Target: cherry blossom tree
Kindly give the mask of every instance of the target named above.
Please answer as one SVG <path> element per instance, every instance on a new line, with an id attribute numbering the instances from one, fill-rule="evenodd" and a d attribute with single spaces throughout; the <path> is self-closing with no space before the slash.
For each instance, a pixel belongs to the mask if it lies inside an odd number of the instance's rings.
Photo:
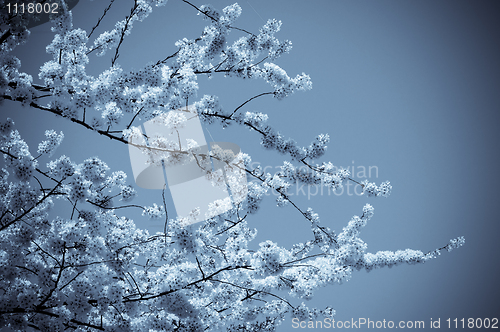
<path id="1" fill-rule="evenodd" d="M 64 143 L 64 133 L 47 128 L 44 141 L 30 148 L 18 132 L 12 119 L 0 119 L 0 149 L 4 162 L 0 177 L 0 325 L 19 331 L 33 330 L 52 331 L 272 331 L 287 317 L 305 320 L 334 316 L 333 308 L 310 308 L 305 304 L 319 288 L 349 280 L 353 271 L 425 262 L 464 244 L 463 236 L 452 240 L 444 246 L 428 253 L 411 249 L 370 253 L 360 236 L 361 230 L 373 216 L 374 208 L 368 203 L 338 233 L 321 224 L 319 215 L 310 208 L 303 208 L 293 201 L 286 191 L 296 181 L 306 184 L 323 184 L 336 191 L 352 179 L 350 172 L 323 160 L 329 140 L 329 135 L 321 134 L 308 146 L 301 146 L 266 123 L 269 115 L 244 111 L 244 106 L 255 98 L 270 95 L 279 100 L 313 87 L 307 74 L 291 77 L 273 61 L 291 50 L 291 41 L 277 39 L 282 22 L 269 19 L 257 33 L 235 26 L 242 9 L 237 3 L 219 10 L 209 5 L 198 7 L 185 0 L 181 0 L 208 23 L 198 39 L 179 39 L 176 52 L 138 70 L 120 68 L 120 47 L 135 25 L 148 17 L 155 6 L 165 5 L 165 0 L 135 0 L 129 14 L 112 29 L 95 36 L 113 1 L 90 32 L 73 27 L 71 13 L 61 0 L 59 14 L 51 18 L 53 39 L 46 49 L 53 58 L 41 67 L 38 76 L 44 84 L 34 84 L 32 76 L 21 71 L 21 63 L 12 53 L 16 46 L 29 41 L 28 18 L 0 11 L 0 94 L 3 108 L 15 103 L 67 119 L 68 125 L 88 128 L 88 135 L 99 135 L 115 144 L 129 144 L 131 138 L 143 135 L 137 128 L 139 123 L 192 104 L 205 124 L 242 127 L 252 131 L 263 147 L 283 155 L 283 165 L 275 175 L 253 167 L 251 155 L 241 154 L 244 164 L 240 167 L 251 179 L 245 199 L 225 212 L 202 222 L 190 224 L 190 216 L 169 219 L 165 200 L 145 206 L 134 204 L 135 187 L 121 170 L 112 171 L 100 158 L 92 157 L 78 163 L 65 156 L 53 157 L 58 146 Z M 258 231 L 250 227 L 247 220 L 257 213 L 267 191 L 277 192 L 277 206 L 295 209 L 298 217 L 310 225 L 311 232 L 301 243 L 285 248 L 270 240 L 262 242 L 255 251 L 249 245 Z M 225 110 L 215 95 L 197 96 L 197 77 L 215 75 L 260 80 L 273 91 L 252 97 L 233 110 Z M 173 155 L 172 164 L 209 156 L 232 168 L 231 159 L 216 149 L 203 156 L 196 152 L 196 142 L 185 147 L 149 137 L 149 147 L 139 147 L 155 156 L 152 164 Z M 137 227 L 125 211 L 142 208 L 144 218 L 164 219 L 165 229 L 154 234 Z M 360 184 L 366 197 L 388 197 L 392 188 L 388 181 L 378 184 L 365 181 Z M 111 66 L 95 78 L 85 71 L 96 56 L 111 60 Z M 53 216 L 61 204 L 71 207 L 71 216 Z M 229 33 L 241 36 L 229 44 Z M 168 118 L 167 126 L 180 119 Z M 205 176 L 214 176 L 208 167 Z"/>

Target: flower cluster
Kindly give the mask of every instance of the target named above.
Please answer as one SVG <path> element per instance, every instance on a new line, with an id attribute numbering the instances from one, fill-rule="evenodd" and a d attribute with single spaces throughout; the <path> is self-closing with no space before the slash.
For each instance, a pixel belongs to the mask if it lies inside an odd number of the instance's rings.
<path id="1" fill-rule="evenodd" d="M 390 194 L 392 190 L 392 186 L 389 181 L 384 182 L 379 185 L 381 186 L 378 186 L 374 183 L 367 181 L 369 180 L 364 180 L 361 184 L 363 189 L 363 193 L 367 193 L 368 196 L 373 196 L 378 197 L 376 196 L 388 197 Z"/>
<path id="2" fill-rule="evenodd" d="M 149 218 L 154 219 L 158 219 L 162 217 L 165 213 L 163 206 L 159 206 L 155 203 L 154 202 L 153 206 L 149 206 L 144 208 L 143 212 L 143 216 L 147 216 Z"/>
<path id="3" fill-rule="evenodd" d="M 449 252 L 464 245 L 465 244 L 465 240 L 464 236 L 453 239 L 451 239 L 447 245 L 441 248 L 439 248 L 426 254 L 424 258 L 427 259 L 431 259 L 436 258 L 436 257 L 441 255 L 441 251 L 443 250 L 447 250 Z"/>
<path id="4" fill-rule="evenodd" d="M 32 156 L 25 141 L 21 139 L 18 131 L 13 129 L 13 122 L 9 118 L 5 123 L 1 124 L 2 134 L 0 134 L 0 148 L 2 152 L 9 152 L 3 154 L 6 167 L 6 170 L 15 175 L 20 180 L 25 182 L 29 181 L 38 164 L 37 160 Z"/>
<path id="5" fill-rule="evenodd" d="M 312 89 L 312 83 L 309 76 L 304 73 L 298 75 L 294 78 L 290 78 L 284 70 L 275 64 L 265 62 L 262 71 L 259 76 L 263 77 L 274 89 L 274 94 L 277 99 L 282 99 L 295 92 L 301 90 L 303 91 Z"/>
<path id="6" fill-rule="evenodd" d="M 296 245 L 288 250 L 271 241 L 262 242 L 258 250 L 252 251 L 249 246 L 257 234 L 239 214 L 255 212 L 266 188 L 282 188 L 286 184 L 280 176 L 265 175 L 261 184 L 249 183 L 246 202 L 202 223 L 192 224 L 189 218 L 195 218 L 198 211 L 186 219 L 167 220 L 164 233 L 151 234 L 137 228 L 131 219 L 117 216 L 107 203 L 112 199 L 104 193 L 118 190 L 123 199 L 131 199 L 133 193 L 123 172 L 110 172 L 109 167 L 98 158 L 89 158 L 79 165 L 63 156 L 47 163 L 47 180 L 55 185 L 53 193 L 59 188 L 55 198 L 67 198 L 79 211 L 70 218 L 50 218 L 48 212 L 55 201 L 51 196 L 31 189 L 28 183 L 20 180 L 9 183 L 9 172 L 2 170 L 0 190 L 5 192 L 2 209 L 11 213 L 3 213 L 2 225 L 21 214 L 27 206 L 33 207 L 27 216 L 31 224 L 12 223 L 0 233 L 2 279 L 0 286 L 7 291 L 1 294 L 0 313 L 24 310 L 38 311 L 41 306 L 52 307 L 51 316 L 41 315 L 30 322 L 39 328 L 52 329 L 74 324 L 83 326 L 94 325 L 96 318 L 103 317 L 103 328 L 125 331 L 179 327 L 192 331 L 235 329 L 257 332 L 264 328 L 273 328 L 289 314 L 302 319 L 335 315 L 332 308 L 321 310 L 306 307 L 303 303 L 294 306 L 289 301 L 279 298 L 270 299 L 276 292 L 285 290 L 293 297 L 310 299 L 320 287 L 349 280 L 353 268 L 369 270 L 386 266 L 421 263 L 433 257 L 414 250 L 366 253 L 367 245 L 360 239 L 360 231 L 373 216 L 373 206 L 366 204 L 360 217 L 354 216 L 338 235 L 328 227 L 320 225 L 320 216 L 309 208 L 303 215 L 310 222 L 313 239 Z M 20 146 L 16 153 L 28 149 L 13 128 L 10 121 L 1 126 L 4 146 Z M 154 204 L 143 208 L 143 216 L 158 218 L 165 215 L 164 207 Z M 28 322 L 20 315 L 21 321 L 10 315 L 5 324 L 17 330 L 26 329 Z M 293 165 L 287 162 L 283 165 L 281 175 L 288 178 L 299 177 Z M 463 244 L 463 238 L 458 238 L 439 250 L 456 248 Z M 322 164 L 323 170 L 332 170 L 331 164 Z M 241 158 L 247 165 L 251 162 L 247 155 Z M 116 315 L 118 309 L 123 315 Z"/>
<path id="7" fill-rule="evenodd" d="M 47 154 L 50 156 L 54 153 L 58 146 L 61 144 L 64 137 L 64 135 L 61 131 L 59 135 L 53 130 L 48 130 L 44 133 L 47 138 L 47 139 L 39 144 L 37 152 L 41 154 Z"/>

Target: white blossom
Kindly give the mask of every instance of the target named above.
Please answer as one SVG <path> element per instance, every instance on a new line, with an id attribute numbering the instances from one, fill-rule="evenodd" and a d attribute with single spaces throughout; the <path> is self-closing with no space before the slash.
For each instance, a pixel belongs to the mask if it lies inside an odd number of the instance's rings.
<path id="1" fill-rule="evenodd" d="M 44 135 L 48 138 L 47 139 L 39 144 L 37 152 L 41 154 L 48 154 L 50 157 L 62 142 L 64 135 L 61 131 L 59 135 L 53 130 L 46 130 Z"/>
<path id="2" fill-rule="evenodd" d="M 143 215 L 148 217 L 149 218 L 153 219 L 157 219 L 163 216 L 164 214 L 164 210 L 163 206 L 159 206 L 155 203 L 154 202 L 153 206 L 149 206 L 144 208 L 143 213 Z"/>

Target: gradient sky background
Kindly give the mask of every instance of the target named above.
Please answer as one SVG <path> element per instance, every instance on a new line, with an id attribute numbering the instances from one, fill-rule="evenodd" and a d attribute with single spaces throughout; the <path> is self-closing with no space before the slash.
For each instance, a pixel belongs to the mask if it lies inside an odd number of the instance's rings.
<path id="1" fill-rule="evenodd" d="M 323 160 L 345 167 L 378 167 L 378 178 L 372 173 L 372 182 L 391 181 L 394 193 L 387 199 L 344 194 L 338 195 L 294 196 L 295 201 L 303 208 L 310 206 L 320 215 L 323 224 L 340 231 L 354 214 L 361 215 L 364 203 L 375 206 L 375 215 L 361 233 L 371 252 L 412 248 L 426 252 L 445 245 L 452 237 L 465 236 L 467 245 L 426 264 L 355 273 L 349 282 L 319 290 L 308 306 L 330 306 L 337 310 L 336 320 L 366 319 L 376 320 L 408 321 L 440 319 L 442 329 L 447 318 L 500 318 L 500 249 L 498 156 L 500 95 L 500 16 L 498 1 L 277 1 L 253 0 L 239 2 L 244 11 L 236 26 L 255 32 L 270 18 L 282 19 L 284 25 L 276 37 L 292 40 L 292 52 L 276 61 L 291 77 L 304 72 L 311 76 L 313 89 L 281 101 L 265 96 L 247 104 L 242 111 L 260 111 L 269 114 L 269 122 L 282 133 L 306 146 L 319 133 L 329 133 L 332 141 Z M 138 69 L 150 61 L 162 59 L 176 51 L 174 42 L 184 37 L 196 38 L 206 24 L 192 7 L 178 0 L 170 0 L 165 7 L 156 8 L 146 21 L 136 24 L 129 38 L 125 40 L 118 63 L 125 69 Z M 63 130 L 66 138 L 54 157 L 65 154 L 79 162 L 97 154 L 114 170 L 124 170 L 133 182 L 127 148 L 64 120 L 37 110 L 23 109 L 10 101 L 1 106 L 2 120 L 9 115 L 34 152 L 46 129 Z M 292 207 L 276 208 L 273 197 L 268 197 L 260 211 L 248 221 L 260 231 L 254 245 L 268 238 L 287 248 L 293 243 L 307 241 L 311 236 L 309 225 Z M 213 77 L 210 81 L 201 77 L 199 94 L 217 94 L 225 108 L 231 110 L 253 95 L 271 90 L 264 82 Z M 234 126 L 223 130 L 212 125 L 207 127 L 214 140 L 234 142 L 264 166 L 273 167 L 282 163 L 281 157 L 260 147 L 258 134 Z M 52 39 L 48 24 L 32 29 L 31 41 L 16 50 L 25 70 L 37 80 L 38 68 L 51 57 L 43 49 Z M 90 31 L 108 2 L 83 0 L 73 9 L 74 25 Z M 132 0 L 117 0 L 103 26 L 109 29 L 129 12 Z M 102 58 L 90 57 L 89 73 L 95 75 L 110 66 L 110 54 Z M 140 196 L 135 203 L 161 202 L 161 192 L 138 189 Z M 156 232 L 160 227 L 132 212 L 136 224 Z M 233 2 L 219 0 L 210 2 L 219 9 Z M 289 318 L 278 331 L 292 331 L 292 323 Z M 173 206 L 169 199 L 169 215 L 174 217 Z M 234 30 L 232 40 L 242 35 Z M 198 6 L 205 2 L 192 0 Z"/>

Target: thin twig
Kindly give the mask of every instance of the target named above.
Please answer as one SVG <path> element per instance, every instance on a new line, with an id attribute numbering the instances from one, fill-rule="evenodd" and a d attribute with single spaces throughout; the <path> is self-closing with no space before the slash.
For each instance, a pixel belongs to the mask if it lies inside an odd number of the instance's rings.
<path id="1" fill-rule="evenodd" d="M 168 220 L 168 214 L 166 202 L 165 197 L 165 191 L 166 183 L 162 191 L 162 197 L 165 213 L 166 214 L 164 226 L 165 244 L 167 240 L 167 236 Z"/>
<path id="2" fill-rule="evenodd" d="M 112 5 L 115 0 L 111 0 L 109 5 L 108 6 L 104 11 L 102 15 L 99 19 L 95 26 L 94 26 L 89 34 L 88 34 L 87 38 L 91 38 L 90 37 L 93 33 L 97 27 L 98 27 L 102 20 L 110 9 Z"/>
<path id="3" fill-rule="evenodd" d="M 119 56 L 119 51 L 120 47 L 123 42 L 124 38 L 130 22 L 138 6 L 137 1 L 135 1 L 134 6 L 131 10 L 130 15 L 131 16 L 126 17 L 126 20 L 125 25 L 122 31 L 121 32 L 120 39 L 117 47 L 115 51 L 115 54 L 111 62 L 111 66 L 113 67 L 115 63 Z"/>
<path id="4" fill-rule="evenodd" d="M 267 95 L 274 94 L 274 92 L 266 92 L 255 96 L 247 100 L 236 108 L 231 114 L 229 117 L 231 118 L 238 110 L 246 104 L 254 99 L 255 99 L 262 96 Z"/>

